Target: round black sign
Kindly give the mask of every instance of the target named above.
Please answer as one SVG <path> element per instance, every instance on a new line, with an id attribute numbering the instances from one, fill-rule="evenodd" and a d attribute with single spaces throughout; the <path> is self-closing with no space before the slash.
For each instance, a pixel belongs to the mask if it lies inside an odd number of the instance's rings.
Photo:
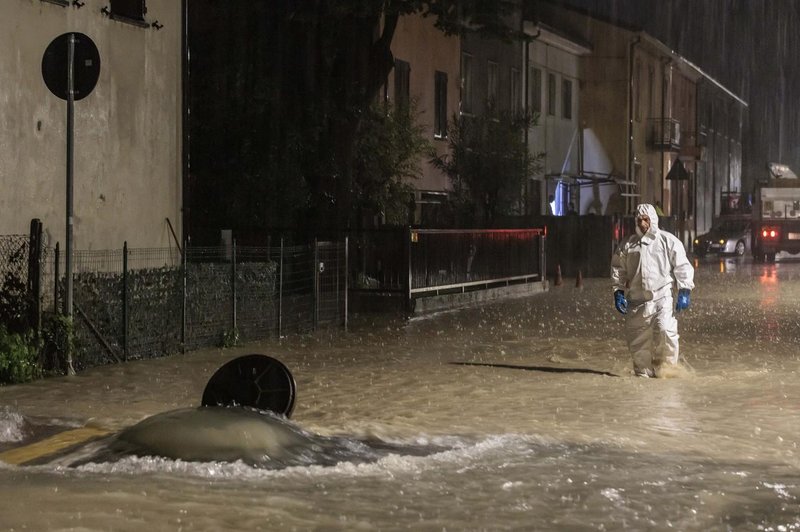
<path id="1" fill-rule="evenodd" d="M 70 36 L 74 36 L 73 87 L 74 100 L 81 100 L 90 94 L 98 81 L 100 68 L 100 58 L 98 49 L 92 40 L 84 34 L 72 32 L 63 34 L 53 40 L 48 46 L 44 53 L 42 61 L 42 74 L 46 85 L 51 92 L 61 99 L 68 100 L 68 49 Z"/>
<path id="2" fill-rule="evenodd" d="M 201 403 L 204 406 L 245 406 L 270 411 L 290 417 L 293 410 L 296 396 L 296 384 L 290 371 L 282 362 L 269 356 L 258 354 L 250 354 L 233 359 L 218 369 L 208 382 L 204 391 Z"/>

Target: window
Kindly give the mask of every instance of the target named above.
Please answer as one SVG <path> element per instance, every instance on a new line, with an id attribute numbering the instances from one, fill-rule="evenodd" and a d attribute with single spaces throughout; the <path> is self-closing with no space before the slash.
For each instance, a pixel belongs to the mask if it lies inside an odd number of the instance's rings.
<path id="1" fill-rule="evenodd" d="M 531 112 L 540 114 L 542 110 L 542 73 L 541 69 L 533 67 L 529 67 L 529 85 L 528 83 L 529 94 L 528 98 L 529 102 L 529 107 Z"/>
<path id="2" fill-rule="evenodd" d="M 474 112 L 474 102 L 473 87 L 472 56 L 468 54 L 462 54 L 461 75 L 461 112 L 463 113 L 470 114 Z"/>
<path id="3" fill-rule="evenodd" d="M 487 106 L 491 109 L 495 107 L 497 103 L 498 75 L 498 64 L 492 61 L 488 61 L 487 66 Z"/>
<path id="4" fill-rule="evenodd" d="M 511 79 L 510 96 L 511 100 L 509 108 L 513 116 L 519 116 L 521 107 L 521 77 L 519 69 L 511 68 Z"/>
<path id="5" fill-rule="evenodd" d="M 144 16 L 147 12 L 146 5 L 146 0 L 110 0 L 110 12 L 113 17 L 120 17 L 136 21 L 144 22 Z"/>
<path id="6" fill-rule="evenodd" d="M 399 108 L 403 108 L 407 109 L 410 101 L 410 64 L 404 60 L 395 59 L 394 89 L 395 105 Z"/>
<path id="7" fill-rule="evenodd" d="M 562 116 L 564 119 L 571 120 L 572 118 L 572 80 L 562 79 Z"/>
<path id="8" fill-rule="evenodd" d="M 548 97 L 547 105 L 548 115 L 555 116 L 556 114 L 556 79 L 555 74 L 549 72 L 548 77 L 548 90 L 547 99 Z"/>
<path id="9" fill-rule="evenodd" d="M 435 71 L 435 106 L 434 129 L 434 138 L 447 138 L 447 74 L 443 72 Z"/>

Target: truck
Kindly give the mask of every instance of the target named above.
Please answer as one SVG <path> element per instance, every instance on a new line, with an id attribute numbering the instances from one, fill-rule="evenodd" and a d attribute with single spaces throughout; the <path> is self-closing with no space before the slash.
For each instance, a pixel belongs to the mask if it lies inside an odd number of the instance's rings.
<path id="1" fill-rule="evenodd" d="M 769 177 L 757 181 L 754 189 L 752 216 L 752 251 L 754 260 L 758 262 L 774 262 L 777 253 L 784 252 L 795 254 L 800 253 L 800 179 L 787 165 L 775 163 L 768 163 Z"/>

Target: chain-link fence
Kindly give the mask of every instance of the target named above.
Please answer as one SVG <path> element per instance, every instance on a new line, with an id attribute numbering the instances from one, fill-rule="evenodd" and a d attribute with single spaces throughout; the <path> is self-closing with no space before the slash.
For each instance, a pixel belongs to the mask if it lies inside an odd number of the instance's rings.
<path id="1" fill-rule="evenodd" d="M 30 311 L 30 295 L 28 291 L 29 249 L 30 238 L 26 235 L 7 235 L 0 237 L 0 321 L 11 331 L 20 332 L 28 328 Z"/>
<path id="2" fill-rule="evenodd" d="M 236 245 L 209 247 L 167 248 L 127 249 L 73 252 L 73 318 L 76 346 L 74 361 L 76 369 L 133 359 L 155 357 L 184 350 L 312 331 L 319 325 L 346 325 L 346 243 L 319 243 L 297 246 L 285 246 L 282 240 L 276 247 L 240 247 Z M 4 236 L 0 241 L 0 304 L 15 305 L 14 313 L 26 316 L 32 296 L 29 265 L 31 238 L 26 236 Z M 65 299 L 65 255 L 57 246 L 42 249 L 34 276 L 41 281 L 37 299 L 45 312 L 60 312 Z"/>

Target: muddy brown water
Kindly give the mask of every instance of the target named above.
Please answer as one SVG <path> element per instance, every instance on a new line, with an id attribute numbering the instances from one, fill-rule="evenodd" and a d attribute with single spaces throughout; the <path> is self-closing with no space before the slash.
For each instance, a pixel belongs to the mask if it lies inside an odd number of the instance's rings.
<path id="1" fill-rule="evenodd" d="M 373 442 L 394 450 L 370 457 L 276 468 L 255 468 L 244 463 L 194 462 L 147 457 L 69 467 L 61 463 L 26 466 L 0 465 L 0 528 L 19 530 L 355 530 L 359 529 L 480 530 L 515 529 L 544 530 L 800 530 L 800 381 L 800 260 L 784 259 L 775 264 L 755 264 L 746 259 L 706 259 L 698 267 L 691 308 L 678 318 L 685 365 L 667 379 L 633 378 L 620 317 L 615 313 L 609 280 L 585 279 L 581 290 L 570 280 L 546 293 L 412 319 L 355 317 L 348 333 L 294 337 L 226 350 L 212 349 L 160 359 L 92 369 L 73 378 L 59 378 L 0 389 L 0 446 L 15 446 L 33 438 L 31 427 L 95 425 L 117 431 L 153 414 L 199 404 L 206 381 L 220 365 L 238 355 L 257 352 L 280 358 L 293 372 L 299 389 L 292 422 L 320 437 L 336 437 L 358 455 L 360 442 Z"/>

